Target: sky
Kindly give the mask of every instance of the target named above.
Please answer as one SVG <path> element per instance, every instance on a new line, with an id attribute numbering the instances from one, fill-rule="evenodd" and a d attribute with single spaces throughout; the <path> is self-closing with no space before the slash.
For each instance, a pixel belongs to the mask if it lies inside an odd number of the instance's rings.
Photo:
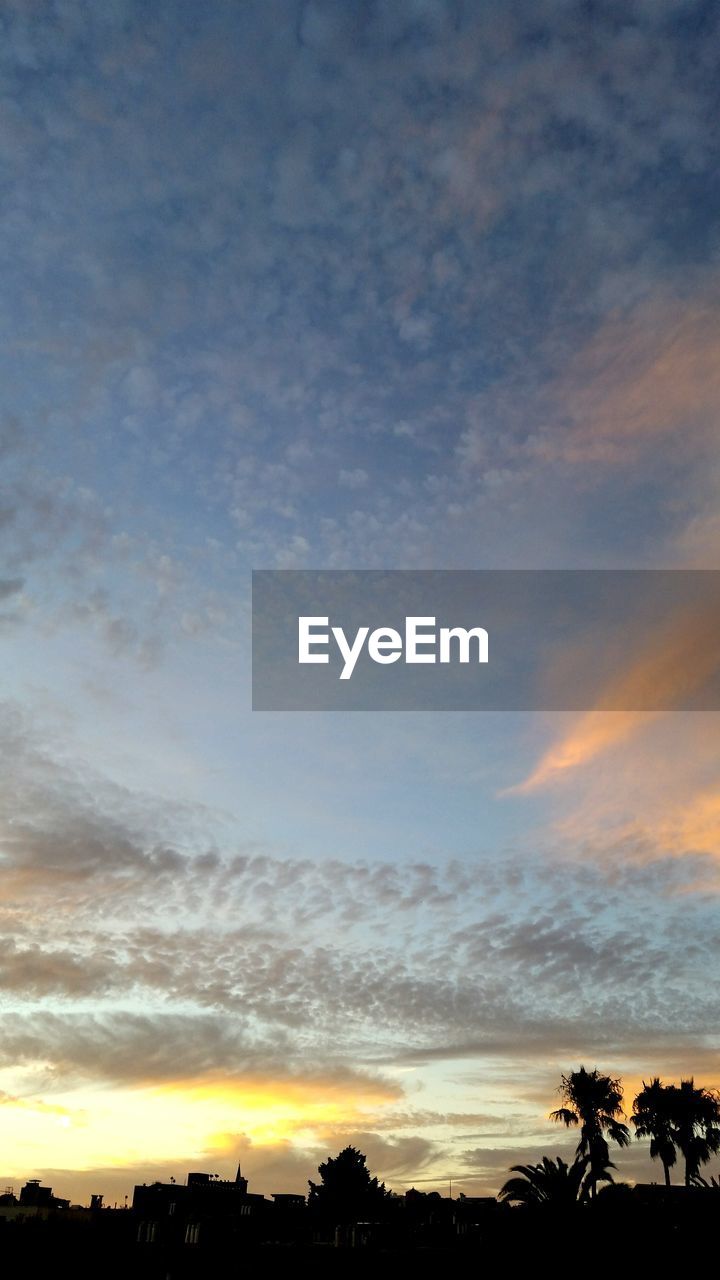
<path id="1" fill-rule="evenodd" d="M 252 1191 L 305 1190 L 320 1161 L 351 1142 L 387 1185 L 494 1194 L 512 1163 L 572 1151 L 574 1139 L 548 1121 L 562 1073 L 584 1064 L 623 1078 L 626 1104 L 652 1075 L 719 1086 L 720 716 L 711 712 L 643 713 L 263 713 L 250 711 L 250 573 L 257 568 L 715 568 L 720 547 L 720 277 L 717 7 L 699 0 L 241 0 L 105 0 L 6 0 L 0 13 L 2 204 L 0 703 L 0 1128 L 3 1186 L 38 1177 L 80 1202 L 96 1191 L 119 1204 L 137 1182 L 243 1167 Z M 641 1142 L 617 1154 L 618 1177 L 649 1182 L 662 1176 Z M 628 653 L 630 686 L 653 655 Z"/>

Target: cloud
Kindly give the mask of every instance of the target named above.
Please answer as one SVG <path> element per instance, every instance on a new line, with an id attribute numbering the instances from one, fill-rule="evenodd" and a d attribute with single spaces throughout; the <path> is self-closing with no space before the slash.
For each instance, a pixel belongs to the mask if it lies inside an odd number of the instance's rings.
<path id="1" fill-rule="evenodd" d="M 660 855 L 717 854 L 719 804 L 716 766 L 720 717 L 713 711 L 678 712 L 677 704 L 713 705 L 711 687 L 718 669 L 716 609 L 704 582 L 705 600 L 699 604 L 675 604 L 669 623 L 637 636 L 631 630 L 623 635 L 627 652 L 614 657 L 615 672 L 607 678 L 594 707 L 583 714 L 545 719 L 552 739 L 524 780 L 506 789 L 505 797 L 546 793 L 551 798 L 553 836 L 569 848 L 583 849 L 587 857 L 655 859 Z M 557 674 L 574 661 L 573 652 L 555 656 Z M 711 886 L 713 871 L 701 873 L 699 882 Z M 561 729 L 552 728 L 559 718 Z"/>
<path id="2" fill-rule="evenodd" d="M 536 553 L 537 533 L 516 528 L 515 503 L 537 508 L 550 545 L 556 519 L 573 517 L 573 497 L 562 484 L 546 495 L 551 469 L 567 462 L 595 484 L 599 454 L 614 468 L 642 438 L 675 450 L 670 437 L 682 419 L 697 452 L 716 387 L 711 333 L 716 297 L 697 261 L 711 237 L 712 89 L 708 31 L 636 3 L 621 29 L 605 14 L 586 39 L 587 15 L 579 3 L 465 11 L 441 4 L 391 15 L 386 8 L 339 21 L 327 9 L 284 0 L 272 31 L 263 5 L 220 14 L 211 7 L 192 31 L 160 12 L 149 29 L 136 5 L 82 33 L 69 15 L 38 15 L 30 26 L 17 6 L 9 11 L 6 36 L 8 209 L 6 272 L 15 346 L 24 366 L 16 412 L 45 433 L 60 474 L 90 476 L 89 455 L 97 448 L 100 509 L 115 533 L 150 526 L 168 553 L 198 544 L 207 522 L 233 562 L 298 563 L 297 537 L 324 563 L 433 563 L 468 554 L 479 530 L 495 529 L 496 555 L 520 538 L 519 555 Z M 466 428 L 465 457 L 482 454 L 489 489 L 503 476 L 511 495 L 498 508 L 453 454 Z M 365 471 L 363 520 L 336 498 Z M 427 458 L 452 491 L 427 508 Z M 240 507 L 251 522 L 235 547 L 231 513 Z M 449 502 L 460 534 L 439 547 Z M 300 433 L 310 441 L 306 456 L 288 459 L 287 446 Z M 57 69 L 58 76 L 27 80 L 26 66 Z M 527 503 L 533 468 L 544 471 L 543 484 Z"/>
<path id="3" fill-rule="evenodd" d="M 332 1151 L 342 1149 L 343 1145 L 351 1145 L 363 1151 L 367 1158 L 368 1167 L 382 1179 L 403 1179 L 411 1178 L 425 1170 L 436 1155 L 436 1144 L 419 1135 L 395 1138 L 386 1138 L 373 1132 L 340 1130 L 342 1131 L 326 1135 L 326 1146 Z"/>
<path id="4" fill-rule="evenodd" d="M 52 736 L 9 712 L 1 720 L 2 982 L 8 1066 L 51 1080 L 166 1084 L 178 1072 L 300 1082 L 329 1057 L 332 1080 L 424 1063 L 413 1076 L 430 1094 L 454 1060 L 522 1095 L 538 1056 L 551 1074 L 571 1051 L 658 1064 L 703 1050 L 715 1020 L 716 734 L 707 721 L 587 718 L 548 747 L 526 804 L 532 817 L 514 843 L 477 786 L 501 737 L 458 736 L 431 721 L 399 737 L 404 756 L 424 770 L 399 769 L 386 738 L 372 749 L 393 783 L 381 792 L 338 732 L 323 739 L 327 777 L 318 785 L 292 760 L 293 793 L 278 804 L 281 755 L 310 740 L 233 720 L 228 692 L 245 623 L 247 566 L 715 563 L 717 518 L 717 395 L 714 132 L 716 18 L 685 5 L 628 3 L 622 21 L 578 3 L 337 7 L 326 3 L 203 7 L 188 25 L 167 6 L 61 6 L 33 12 L 12 0 L 5 25 L 2 151 L 6 190 L 1 319 L 12 333 L 1 444 L 7 479 L 0 502 L 5 571 L 6 634 L 23 638 L 18 689 L 49 690 L 68 717 Z M 424 1107 L 423 1133 L 350 1117 L 356 1131 L 391 1143 L 378 1159 L 425 1162 L 429 1115 L 484 1115 L 487 1096 Z M 166 798 L 109 781 L 82 761 L 96 749 L 123 777 L 166 772 Z M 675 697 L 664 661 L 679 645 L 622 678 L 665 682 L 668 708 Z M 239 812 L 230 822 L 210 809 L 228 794 Z M 412 809 L 418 849 L 402 823 Z M 288 1173 L 297 1152 L 277 1146 Z"/>
<path id="5" fill-rule="evenodd" d="M 607 316 L 586 346 L 572 357 L 555 383 L 545 391 L 556 417 L 544 436 L 542 426 L 531 444 L 531 451 L 543 461 L 628 467 L 636 464 L 639 454 L 665 446 L 685 457 L 690 453 L 714 452 L 713 420 L 720 398 L 719 350 L 716 338 L 719 301 L 713 288 L 688 296 L 655 296 L 627 313 Z"/>
<path id="6" fill-rule="evenodd" d="M 341 469 L 338 477 L 340 486 L 348 489 L 355 490 L 364 488 L 368 481 L 368 473 L 362 468 L 356 468 L 352 469 Z"/>
<path id="7" fill-rule="evenodd" d="M 655 714 L 674 710 L 676 706 L 699 694 L 717 671 L 720 663 L 716 645 L 717 607 L 711 599 L 701 605 L 688 608 L 680 605 L 666 626 L 652 628 L 650 639 L 625 636 L 627 653 L 623 655 L 623 667 L 608 680 L 593 709 L 577 718 L 564 738 L 546 754 L 526 781 L 511 789 L 520 793 L 544 786 L 590 764 L 600 755 L 645 729 Z M 568 655 L 556 661 L 560 670 L 568 661 Z"/>
<path id="8" fill-rule="evenodd" d="M 76 1088 L 80 1083 L 99 1082 L 115 1085 L 161 1085 L 165 1091 L 173 1087 L 216 1096 L 256 1085 L 267 1093 L 280 1092 L 290 1098 L 299 1091 L 332 1100 L 334 1094 L 347 1100 L 354 1093 L 377 1101 L 398 1097 L 398 1087 L 377 1074 L 358 1072 L 332 1054 L 317 1066 L 302 1060 L 288 1038 L 275 1031 L 271 1038 L 251 1026 L 250 1018 L 234 1026 L 220 1016 L 177 1013 L 140 1014 L 119 1010 L 95 1013 L 58 1013 L 41 1010 L 21 1014 L 5 1013 L 2 1017 L 4 1043 L 0 1055 L 2 1067 L 23 1068 L 28 1079 L 54 1087 Z"/>
<path id="9" fill-rule="evenodd" d="M 702 881 L 707 863 L 696 858 L 683 868 L 655 859 L 646 867 L 580 867 L 510 854 L 484 865 L 300 860 L 214 847 L 207 837 L 208 816 L 112 786 L 56 752 L 24 718 L 7 713 L 2 723 L 5 759 L 4 898 L 0 911 L 5 938 L 0 984 L 10 1005 L 2 1014 L 2 1055 L 6 1068 L 30 1072 L 34 1081 L 136 1082 L 227 1078 L 384 1080 L 390 1067 L 462 1060 L 523 1063 L 584 1053 L 656 1060 L 674 1046 L 700 1045 L 717 1010 L 705 977 L 714 965 L 714 932 L 703 894 L 677 896 L 694 880 Z M 477 1107 L 456 1109 L 469 1125 Z M 418 1127 L 456 1123 L 424 1117 Z"/>

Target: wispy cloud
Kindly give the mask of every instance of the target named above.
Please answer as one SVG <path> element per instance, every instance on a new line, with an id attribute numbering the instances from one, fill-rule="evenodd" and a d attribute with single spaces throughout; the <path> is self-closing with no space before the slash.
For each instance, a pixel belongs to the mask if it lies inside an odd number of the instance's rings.
<path id="1" fill-rule="evenodd" d="M 711 600 L 700 606 L 680 607 L 665 625 L 652 628 L 650 637 L 634 638 L 632 632 L 626 637 L 627 653 L 622 653 L 622 666 L 608 681 L 593 709 L 575 718 L 565 736 L 546 753 L 528 778 L 509 791 L 520 793 L 547 785 L 593 763 L 599 756 L 647 729 L 655 716 L 676 710 L 678 704 L 699 693 L 702 709 L 702 692 L 710 678 L 717 672 L 720 660 L 717 648 L 717 608 Z M 559 668 L 572 662 L 573 654 L 566 654 L 556 662 Z"/>

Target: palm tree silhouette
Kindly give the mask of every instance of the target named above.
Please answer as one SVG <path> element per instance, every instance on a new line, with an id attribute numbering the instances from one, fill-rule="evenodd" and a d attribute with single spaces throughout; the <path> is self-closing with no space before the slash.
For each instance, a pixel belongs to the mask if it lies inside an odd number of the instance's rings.
<path id="1" fill-rule="evenodd" d="M 590 1184 L 590 1156 L 578 1156 L 570 1166 L 560 1158 L 555 1161 L 545 1156 L 539 1164 L 512 1166 L 511 1171 L 522 1176 L 508 1179 L 499 1192 L 498 1198 L 502 1201 L 533 1206 L 549 1205 L 558 1208 L 566 1208 L 585 1198 Z M 595 1175 L 595 1181 L 613 1182 L 607 1166 Z"/>
<path id="2" fill-rule="evenodd" d="M 596 1069 L 588 1072 L 582 1065 L 579 1070 L 563 1076 L 558 1090 L 565 1105 L 551 1113 L 551 1119 L 563 1123 L 568 1127 L 580 1124 L 580 1140 L 577 1147 L 577 1155 L 589 1157 L 588 1183 L 591 1196 L 595 1196 L 597 1182 L 603 1179 L 603 1172 L 610 1166 L 608 1145 L 605 1135 L 622 1147 L 630 1144 L 629 1128 L 618 1118 L 623 1115 L 621 1081 L 602 1074 Z"/>
<path id="3" fill-rule="evenodd" d="M 656 1076 L 649 1084 L 643 1083 L 643 1087 L 634 1100 L 631 1121 L 635 1128 L 637 1138 L 650 1137 L 650 1155 L 652 1159 L 660 1159 L 663 1167 L 666 1187 L 671 1185 L 670 1170 L 676 1163 L 676 1143 L 674 1126 L 674 1095 L 676 1091 L 674 1086 L 664 1086 Z"/>
<path id="4" fill-rule="evenodd" d="M 694 1078 L 681 1081 L 680 1086 L 670 1086 L 672 1093 L 672 1108 L 673 1136 L 675 1144 L 682 1153 L 685 1160 L 685 1185 L 690 1186 L 701 1165 L 720 1149 L 720 1098 L 717 1091 L 694 1085 Z"/>
<path id="5" fill-rule="evenodd" d="M 695 1187 L 716 1192 L 720 1191 L 720 1176 L 710 1176 L 709 1180 L 696 1173 L 691 1179 L 691 1185 Z"/>

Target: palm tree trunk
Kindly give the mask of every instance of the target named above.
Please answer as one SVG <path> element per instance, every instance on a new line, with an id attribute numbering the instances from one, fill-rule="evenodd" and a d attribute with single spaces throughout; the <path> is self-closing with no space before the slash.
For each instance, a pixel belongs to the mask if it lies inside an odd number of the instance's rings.
<path id="1" fill-rule="evenodd" d="M 665 1161 L 663 1161 L 664 1174 L 665 1180 L 665 1186 L 670 1188 L 671 1184 L 670 1173 L 670 1168 L 669 1164 Z"/>

